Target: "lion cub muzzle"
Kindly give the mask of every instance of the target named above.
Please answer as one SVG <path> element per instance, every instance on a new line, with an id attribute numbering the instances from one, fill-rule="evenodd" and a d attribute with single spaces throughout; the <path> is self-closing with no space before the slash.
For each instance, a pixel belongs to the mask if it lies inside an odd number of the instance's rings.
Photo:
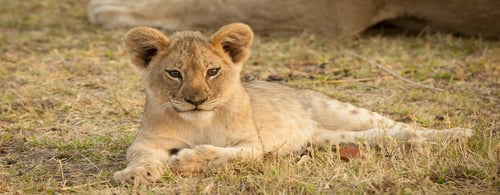
<path id="1" fill-rule="evenodd" d="M 196 106 L 198 106 L 205 102 L 207 102 L 205 101 L 209 98 L 200 99 L 202 100 L 196 100 L 200 98 L 187 99 L 189 98 L 184 98 L 185 101 Z"/>
<path id="2" fill-rule="evenodd" d="M 207 101 L 208 99 L 209 88 L 203 78 L 199 80 L 194 80 L 185 84 L 184 89 L 182 92 L 182 96 L 184 100 L 184 101 L 197 107 Z"/>

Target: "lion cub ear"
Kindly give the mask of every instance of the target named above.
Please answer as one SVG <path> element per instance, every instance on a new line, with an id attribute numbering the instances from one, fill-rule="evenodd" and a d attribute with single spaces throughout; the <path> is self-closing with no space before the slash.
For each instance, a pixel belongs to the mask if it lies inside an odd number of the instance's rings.
<path id="1" fill-rule="evenodd" d="M 168 43 L 168 38 L 159 30 L 148 27 L 137 27 L 127 31 L 129 32 L 125 35 L 124 44 L 126 49 L 131 55 L 131 59 L 132 63 L 141 68 L 146 68 L 154 57 L 158 54 L 159 51 L 166 48 Z"/>
<path id="2" fill-rule="evenodd" d="M 241 23 L 234 23 L 223 26 L 212 36 L 212 44 L 216 47 L 221 47 L 231 58 L 234 64 L 241 63 L 248 58 L 250 51 L 250 47 L 252 43 L 254 35 L 251 29 L 248 25 Z"/>

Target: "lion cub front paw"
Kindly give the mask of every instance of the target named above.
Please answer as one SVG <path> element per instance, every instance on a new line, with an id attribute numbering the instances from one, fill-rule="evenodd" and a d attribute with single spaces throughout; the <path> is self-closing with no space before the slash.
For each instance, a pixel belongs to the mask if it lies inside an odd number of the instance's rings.
<path id="1" fill-rule="evenodd" d="M 136 166 L 128 167 L 120 171 L 115 172 L 113 177 L 116 182 L 123 184 L 139 185 L 144 184 L 148 184 L 156 181 L 160 179 L 164 172 L 163 166 L 159 165 L 157 166 Z"/>
<path id="2" fill-rule="evenodd" d="M 168 162 L 169 168 L 173 171 L 179 173 L 183 175 L 194 175 L 207 170 L 211 167 L 217 167 L 222 165 L 227 162 L 227 158 L 225 158 L 215 146 L 205 145 L 195 147 L 194 149 L 183 149 L 176 155 L 171 157 Z"/>

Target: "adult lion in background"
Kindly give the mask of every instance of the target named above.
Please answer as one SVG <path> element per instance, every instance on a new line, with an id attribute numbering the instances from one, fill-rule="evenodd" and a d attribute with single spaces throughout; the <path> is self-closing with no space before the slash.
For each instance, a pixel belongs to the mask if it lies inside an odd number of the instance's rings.
<path id="1" fill-rule="evenodd" d="M 412 30 L 418 30 L 424 27 L 429 27 L 433 30 L 444 31 L 464 35 L 479 35 L 485 37 L 495 38 L 500 37 L 500 0 L 494 0 L 253 0 L 249 1 L 241 0 L 145 0 L 141 1 L 131 0 L 91 0 L 88 6 L 88 16 L 91 23 L 98 24 L 111 28 L 116 27 L 149 26 L 159 27 L 165 30 L 173 31 L 191 29 L 215 28 L 231 22 L 244 22 L 252 26 L 257 33 L 298 33 L 305 30 L 331 38 L 338 38 L 351 37 L 360 33 L 372 26 L 383 21 Z"/>

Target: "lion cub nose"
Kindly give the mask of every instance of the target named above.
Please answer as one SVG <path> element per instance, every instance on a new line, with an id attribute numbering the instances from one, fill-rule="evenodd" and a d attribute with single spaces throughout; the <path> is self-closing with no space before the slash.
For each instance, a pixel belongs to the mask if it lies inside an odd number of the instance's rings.
<path id="1" fill-rule="evenodd" d="M 204 99 L 198 100 L 195 98 L 192 99 L 184 98 L 185 101 L 191 104 L 196 106 L 200 105 L 206 101 L 207 100 L 206 96 Z"/>

